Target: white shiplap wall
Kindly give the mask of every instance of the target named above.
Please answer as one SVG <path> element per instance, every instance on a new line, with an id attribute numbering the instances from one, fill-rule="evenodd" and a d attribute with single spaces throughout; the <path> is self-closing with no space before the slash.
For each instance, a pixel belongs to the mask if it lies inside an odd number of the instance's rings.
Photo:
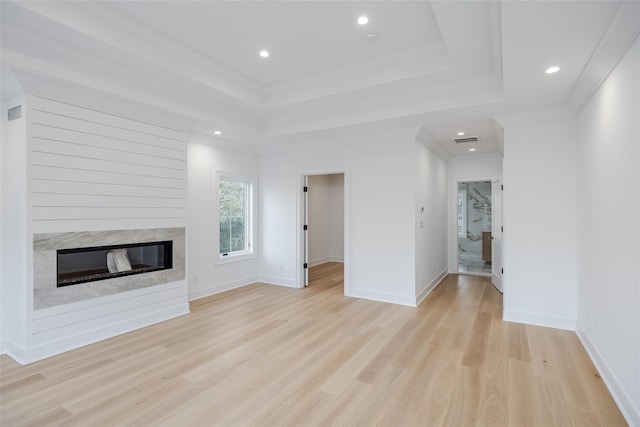
<path id="1" fill-rule="evenodd" d="M 31 175 L 33 232 L 83 231 L 113 229 L 179 227 L 185 225 L 186 165 L 185 136 L 183 132 L 41 97 L 33 96 L 31 108 Z"/>
<path id="2" fill-rule="evenodd" d="M 41 233 L 186 227 L 186 145 L 183 131 L 125 117 L 127 109 L 124 103 L 121 111 L 105 111 L 30 94 L 25 105 L 26 155 L 27 196 L 25 209 L 27 224 L 26 240 L 30 249 L 25 255 L 27 268 L 25 288 L 27 325 L 23 336 L 21 331 L 11 334 L 13 338 L 6 346 L 7 353 L 21 363 L 27 363 L 183 314 L 188 313 L 187 282 L 183 280 L 39 310 L 33 310 L 33 234 Z"/>

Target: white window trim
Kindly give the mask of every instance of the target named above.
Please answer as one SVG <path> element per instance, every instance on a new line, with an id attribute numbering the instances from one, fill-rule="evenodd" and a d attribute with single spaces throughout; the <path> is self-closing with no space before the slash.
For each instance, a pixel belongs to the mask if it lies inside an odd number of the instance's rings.
<path id="1" fill-rule="evenodd" d="M 258 181 L 257 176 L 231 173 L 217 171 L 215 176 L 214 199 L 214 203 L 216 219 L 214 242 L 215 248 L 215 265 L 225 264 L 257 258 L 257 201 Z M 244 252 L 231 254 L 224 256 L 220 254 L 220 222 L 219 213 L 220 209 L 219 196 L 219 184 L 221 180 L 228 181 L 242 182 L 249 184 L 248 210 L 249 214 L 249 220 L 247 233 L 248 237 L 249 250 Z"/>

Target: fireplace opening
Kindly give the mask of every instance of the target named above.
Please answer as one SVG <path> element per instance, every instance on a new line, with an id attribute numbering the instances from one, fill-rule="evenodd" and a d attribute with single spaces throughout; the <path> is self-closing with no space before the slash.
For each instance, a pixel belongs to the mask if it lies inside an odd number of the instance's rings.
<path id="1" fill-rule="evenodd" d="M 124 276 L 139 274 L 172 268 L 172 241 L 140 243 L 57 250 L 57 287 L 60 287 Z"/>

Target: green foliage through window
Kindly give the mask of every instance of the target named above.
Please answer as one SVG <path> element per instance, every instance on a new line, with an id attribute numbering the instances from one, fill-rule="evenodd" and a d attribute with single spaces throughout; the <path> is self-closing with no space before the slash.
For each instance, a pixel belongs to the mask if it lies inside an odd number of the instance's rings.
<path id="1" fill-rule="evenodd" d="M 220 229 L 220 254 L 228 254 L 236 252 L 244 252 L 248 250 L 248 206 L 249 186 L 246 182 L 226 181 L 221 179 L 219 182 L 219 207 Z"/>

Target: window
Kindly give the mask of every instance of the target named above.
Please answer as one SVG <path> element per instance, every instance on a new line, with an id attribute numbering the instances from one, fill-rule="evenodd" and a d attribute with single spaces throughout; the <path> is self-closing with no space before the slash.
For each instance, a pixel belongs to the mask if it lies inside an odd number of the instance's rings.
<path id="1" fill-rule="evenodd" d="M 255 178 L 220 174 L 217 179 L 218 187 L 219 239 L 219 260 L 240 260 L 253 255 L 254 215 L 253 215 Z"/>

